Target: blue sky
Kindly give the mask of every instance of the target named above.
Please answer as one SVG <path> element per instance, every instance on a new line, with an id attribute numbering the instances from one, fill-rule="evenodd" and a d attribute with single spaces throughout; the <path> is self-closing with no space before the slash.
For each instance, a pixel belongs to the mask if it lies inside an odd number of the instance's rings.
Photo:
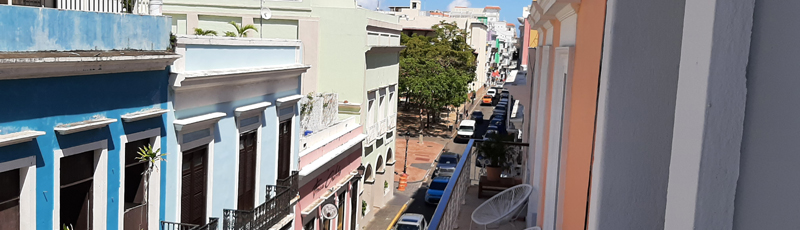
<path id="1" fill-rule="evenodd" d="M 531 0 L 422 0 L 422 10 L 437 10 L 448 11 L 450 6 L 465 6 L 479 8 L 489 5 L 501 7 L 501 20 L 513 23 L 519 25 L 517 18 L 522 16 L 522 8 L 531 4 Z M 364 7 L 370 9 L 375 9 L 380 2 L 380 9 L 387 10 L 389 6 L 409 6 L 409 0 L 357 0 L 358 3 Z"/>

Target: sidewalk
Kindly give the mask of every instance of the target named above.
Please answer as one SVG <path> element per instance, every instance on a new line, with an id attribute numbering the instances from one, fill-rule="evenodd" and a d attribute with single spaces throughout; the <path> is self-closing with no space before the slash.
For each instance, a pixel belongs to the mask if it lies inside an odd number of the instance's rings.
<path id="1" fill-rule="evenodd" d="M 431 168 L 431 164 L 437 159 L 444 146 L 431 140 L 423 141 L 423 144 L 419 144 L 419 138 L 411 138 L 408 143 L 409 146 L 408 151 L 407 174 L 409 175 L 408 182 L 415 182 L 424 180 L 427 172 Z M 400 176 L 403 172 L 403 165 L 406 161 L 405 157 L 406 143 L 404 139 L 398 139 L 396 142 L 396 155 L 395 157 L 396 161 L 394 181 L 399 181 Z"/>
<path id="2" fill-rule="evenodd" d="M 482 87 L 476 91 L 476 96 L 473 100 L 462 105 L 450 113 L 437 124 L 432 124 L 431 127 L 424 129 L 424 137 L 433 137 L 450 138 L 455 135 L 455 131 L 448 128 L 449 125 L 456 127 L 460 121 L 458 117 L 459 112 L 465 113 L 465 117 L 468 118 L 475 106 L 479 105 L 482 97 L 485 95 L 488 88 Z M 419 132 L 419 119 L 418 114 L 412 114 L 407 111 L 404 111 L 398 107 L 397 128 L 397 133 L 402 134 L 408 131 L 415 135 Z"/>

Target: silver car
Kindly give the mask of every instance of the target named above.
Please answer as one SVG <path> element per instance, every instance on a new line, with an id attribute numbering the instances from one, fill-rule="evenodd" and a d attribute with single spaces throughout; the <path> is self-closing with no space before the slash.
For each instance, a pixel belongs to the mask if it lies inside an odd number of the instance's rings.
<path id="1" fill-rule="evenodd" d="M 401 216 L 396 224 L 392 229 L 395 230 L 423 230 L 427 229 L 428 224 L 423 215 L 414 213 L 406 213 Z"/>

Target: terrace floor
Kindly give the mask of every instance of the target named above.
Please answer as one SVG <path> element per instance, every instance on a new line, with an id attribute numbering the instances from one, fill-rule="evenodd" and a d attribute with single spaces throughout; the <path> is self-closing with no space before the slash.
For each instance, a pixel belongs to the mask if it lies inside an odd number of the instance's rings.
<path id="1" fill-rule="evenodd" d="M 514 230 L 521 230 L 525 228 L 526 224 L 524 217 L 525 217 L 524 213 L 515 221 L 511 222 L 507 222 L 498 226 L 482 226 L 472 223 L 472 219 L 471 216 L 474 210 L 489 198 L 478 198 L 478 185 L 473 185 L 468 188 L 465 200 L 465 204 L 462 205 L 458 218 L 458 229 L 491 229 Z M 485 195 L 488 192 L 484 192 Z"/>

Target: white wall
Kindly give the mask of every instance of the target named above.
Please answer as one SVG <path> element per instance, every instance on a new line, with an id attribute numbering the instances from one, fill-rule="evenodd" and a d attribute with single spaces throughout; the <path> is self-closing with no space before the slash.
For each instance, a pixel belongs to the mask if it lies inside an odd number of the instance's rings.
<path id="1" fill-rule="evenodd" d="M 684 1 L 640 0 L 608 0 L 598 103 L 595 149 L 592 176 L 588 226 L 589 230 L 622 229 L 663 229 L 664 219 L 675 102 L 679 65 L 684 7 Z"/>

